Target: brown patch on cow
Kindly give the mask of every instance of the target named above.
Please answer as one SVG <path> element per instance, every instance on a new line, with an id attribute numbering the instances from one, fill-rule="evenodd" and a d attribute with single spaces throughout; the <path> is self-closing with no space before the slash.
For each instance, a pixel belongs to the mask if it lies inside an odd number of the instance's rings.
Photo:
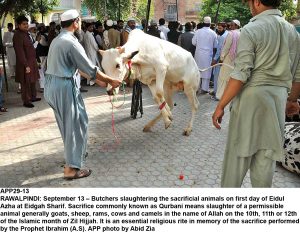
<path id="1" fill-rule="evenodd" d="M 179 82 L 175 84 L 177 90 L 180 91 L 184 91 L 184 82 L 182 81 Z"/>

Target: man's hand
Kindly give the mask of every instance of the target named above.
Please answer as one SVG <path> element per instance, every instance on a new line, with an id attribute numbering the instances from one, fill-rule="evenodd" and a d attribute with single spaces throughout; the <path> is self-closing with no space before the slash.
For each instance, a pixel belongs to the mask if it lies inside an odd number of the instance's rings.
<path id="1" fill-rule="evenodd" d="M 120 86 L 122 82 L 118 80 L 114 79 L 113 79 L 109 81 L 109 84 L 113 87 L 111 88 L 116 88 Z"/>
<path id="2" fill-rule="evenodd" d="M 31 71 L 30 67 L 26 67 L 25 70 L 26 75 L 27 74 L 31 72 Z"/>
<path id="3" fill-rule="evenodd" d="M 292 117 L 294 115 L 299 114 L 300 108 L 299 104 L 297 103 L 299 102 L 295 102 L 287 101 L 286 108 L 286 114 L 288 117 Z"/>
<path id="4" fill-rule="evenodd" d="M 224 109 L 220 108 L 222 107 L 217 106 L 217 108 L 216 108 L 214 113 L 212 117 L 212 121 L 214 126 L 218 129 L 221 129 L 221 126 L 220 125 L 222 121 L 222 117 L 224 116 Z"/>

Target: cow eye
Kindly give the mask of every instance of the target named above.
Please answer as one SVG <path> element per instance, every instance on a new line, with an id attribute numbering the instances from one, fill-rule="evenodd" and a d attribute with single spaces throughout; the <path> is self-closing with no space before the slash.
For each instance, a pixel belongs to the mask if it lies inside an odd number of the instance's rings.
<path id="1" fill-rule="evenodd" d="M 119 69 L 120 67 L 119 63 L 118 65 L 117 63 L 116 68 Z"/>

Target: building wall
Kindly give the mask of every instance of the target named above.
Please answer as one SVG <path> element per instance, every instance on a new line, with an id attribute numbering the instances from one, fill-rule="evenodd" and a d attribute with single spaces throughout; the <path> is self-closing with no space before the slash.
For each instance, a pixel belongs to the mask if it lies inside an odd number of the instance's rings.
<path id="1" fill-rule="evenodd" d="M 178 8 L 178 20 L 182 23 L 184 23 L 191 20 L 198 21 L 198 16 L 200 8 L 201 0 L 177 0 Z M 154 3 L 154 17 L 157 21 L 160 18 L 165 18 L 167 22 L 168 21 L 172 21 L 177 20 L 176 5 L 176 0 L 155 0 Z M 174 12 L 175 9 L 175 14 Z"/>

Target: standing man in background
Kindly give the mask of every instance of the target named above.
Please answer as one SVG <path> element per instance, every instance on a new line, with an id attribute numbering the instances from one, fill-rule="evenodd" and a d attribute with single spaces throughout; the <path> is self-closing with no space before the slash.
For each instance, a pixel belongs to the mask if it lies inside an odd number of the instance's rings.
<path id="1" fill-rule="evenodd" d="M 217 48 L 217 35 L 214 31 L 210 29 L 211 23 L 211 19 L 209 16 L 205 16 L 207 17 L 204 17 L 204 27 L 196 31 L 194 36 L 192 40 L 193 45 L 196 46 L 195 56 L 195 60 L 197 64 L 199 69 L 203 69 L 208 67 L 211 65 L 213 56 L 214 48 Z M 201 72 L 201 86 L 197 92 L 197 94 L 205 94 L 209 92 L 209 84 L 211 76 L 211 69 L 208 70 L 204 72 Z"/>
<path id="2" fill-rule="evenodd" d="M 27 108 L 32 108 L 35 106 L 31 103 L 39 100 L 40 102 L 41 98 L 37 98 L 36 82 L 39 78 L 39 74 L 38 67 L 36 59 L 36 51 L 34 47 L 28 31 L 29 26 L 28 23 L 28 19 L 24 16 L 19 16 L 16 20 L 18 25 L 18 29 L 15 33 L 13 39 L 13 43 L 16 55 L 16 81 L 21 83 L 21 94 L 23 102 L 23 106 Z"/>
<path id="3" fill-rule="evenodd" d="M 9 71 L 9 75 L 12 79 L 15 75 L 16 63 L 16 57 L 14 48 L 13 43 L 13 38 L 14 34 L 13 29 L 13 25 L 12 23 L 8 23 L 7 25 L 8 31 L 4 33 L 3 40 L 3 44 L 6 49 L 7 58 Z"/>
<path id="4" fill-rule="evenodd" d="M 225 41 L 228 34 L 228 32 L 226 29 L 226 23 L 224 22 L 222 22 L 217 24 L 217 38 L 218 44 L 216 53 L 214 57 L 211 65 L 215 65 L 216 64 L 220 61 L 220 57 L 223 46 Z M 216 96 L 217 91 L 218 87 L 218 80 L 221 67 L 219 66 L 218 66 L 213 69 L 214 83 L 214 90 L 212 94 L 211 92 L 212 97 L 210 97 L 214 100 L 219 100 Z"/>
<path id="5" fill-rule="evenodd" d="M 135 29 L 136 25 L 135 19 L 131 18 L 129 19 L 128 20 L 127 24 L 124 29 L 121 33 L 121 46 L 125 44 L 128 40 L 129 33 L 133 30 Z"/>
<path id="6" fill-rule="evenodd" d="M 165 26 L 165 19 L 163 18 L 161 18 L 160 17 L 159 22 L 158 30 L 164 33 L 166 40 L 168 40 L 168 39 L 167 35 L 170 30 L 170 29 Z"/>

